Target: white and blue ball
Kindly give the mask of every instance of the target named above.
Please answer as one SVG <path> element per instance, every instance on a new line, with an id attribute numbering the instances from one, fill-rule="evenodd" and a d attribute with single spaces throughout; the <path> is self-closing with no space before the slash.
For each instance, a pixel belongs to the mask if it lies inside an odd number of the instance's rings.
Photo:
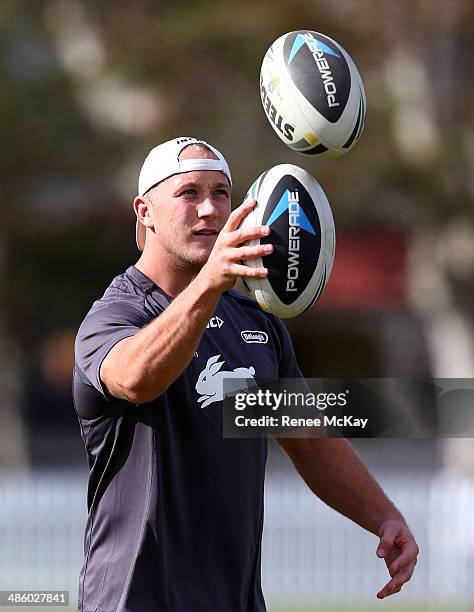
<path id="1" fill-rule="evenodd" d="M 320 33 L 308 30 L 301 30 L 284 34 L 271 45 L 264 57 L 260 75 L 260 86 L 262 103 L 269 122 L 282 141 L 294 150 L 304 154 L 331 157 L 337 157 L 349 151 L 358 141 L 364 128 L 366 113 L 366 98 L 364 86 L 357 68 L 349 54 L 334 40 Z"/>
<path id="2" fill-rule="evenodd" d="M 257 201 L 256 205 L 243 221 L 240 227 L 253 227 L 261 225 L 270 225 L 271 235 L 249 242 L 251 246 L 262 244 L 274 244 L 274 250 L 270 255 L 242 262 L 251 267 L 267 267 L 270 273 L 264 278 L 243 278 L 247 294 L 258 303 L 262 309 L 283 318 L 296 317 L 310 307 L 321 295 L 331 274 L 335 252 L 335 228 L 331 208 L 324 192 L 319 184 L 309 173 L 297 166 L 283 163 L 274 167 L 260 175 L 250 188 L 246 196 Z"/>

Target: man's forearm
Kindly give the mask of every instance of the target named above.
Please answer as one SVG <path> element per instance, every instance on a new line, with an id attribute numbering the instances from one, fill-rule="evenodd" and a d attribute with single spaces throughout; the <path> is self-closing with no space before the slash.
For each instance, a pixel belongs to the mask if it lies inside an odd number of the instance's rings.
<path id="1" fill-rule="evenodd" d="M 203 333 L 206 325 L 216 306 L 220 295 L 219 291 L 211 291 L 199 275 L 170 305 L 162 314 L 132 337 L 125 339 L 112 350 L 101 369 L 101 376 L 111 394 L 135 403 L 143 403 L 152 401 L 166 389 L 181 373 L 188 364 Z"/>
<path id="2" fill-rule="evenodd" d="M 377 535 L 383 522 L 392 518 L 404 520 L 401 514 L 389 499 L 368 471 L 350 444 L 344 439 L 289 439 L 277 440 L 291 458 L 296 468 L 311 490 L 328 505 L 369 531 Z"/>

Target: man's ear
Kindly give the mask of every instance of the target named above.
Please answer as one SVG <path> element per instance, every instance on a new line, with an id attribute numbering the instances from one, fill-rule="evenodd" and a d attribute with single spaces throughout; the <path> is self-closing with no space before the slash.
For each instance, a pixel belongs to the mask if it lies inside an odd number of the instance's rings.
<path id="1" fill-rule="evenodd" d="M 152 229 L 154 225 L 152 216 L 151 211 L 152 204 L 148 199 L 141 196 L 137 196 L 134 200 L 133 206 L 135 214 L 139 220 L 144 226 Z"/>

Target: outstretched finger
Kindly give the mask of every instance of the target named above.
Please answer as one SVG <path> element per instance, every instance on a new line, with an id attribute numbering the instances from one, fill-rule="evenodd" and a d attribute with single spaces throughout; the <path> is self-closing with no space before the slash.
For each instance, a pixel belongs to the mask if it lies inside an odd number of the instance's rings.
<path id="1" fill-rule="evenodd" d="M 233 231 L 237 229 L 242 221 L 249 212 L 254 208 L 256 204 L 256 200 L 250 199 L 245 201 L 235 209 L 231 213 L 224 226 L 223 231 Z"/>
<path id="2" fill-rule="evenodd" d="M 383 599 L 386 597 L 394 594 L 400 592 L 401 588 L 401 584 L 400 586 L 396 586 L 393 584 L 389 582 L 377 593 L 377 598 L 379 599 Z"/>
<path id="3" fill-rule="evenodd" d="M 269 227 L 265 225 L 256 225 L 258 226 L 246 227 L 239 227 L 236 231 L 228 232 L 225 238 L 226 243 L 230 246 L 235 246 L 244 245 L 249 242 L 257 239 L 267 237 L 271 231 Z"/>
<path id="4" fill-rule="evenodd" d="M 231 275 L 236 276 L 252 278 L 263 278 L 268 276 L 268 269 L 264 267 L 256 267 L 256 268 L 236 263 L 229 266 L 229 270 L 228 271 Z"/>
<path id="5" fill-rule="evenodd" d="M 385 597 L 399 592 L 404 584 L 409 581 L 413 573 L 414 567 L 414 563 L 403 572 L 399 572 L 393 576 L 389 582 L 377 593 L 377 598 L 382 599 Z"/>
<path id="6" fill-rule="evenodd" d="M 236 253 L 237 255 L 236 259 L 241 260 L 247 260 L 256 259 L 272 253 L 274 249 L 273 245 L 269 244 L 263 244 L 265 245 L 249 246 L 244 246 L 236 249 Z"/>

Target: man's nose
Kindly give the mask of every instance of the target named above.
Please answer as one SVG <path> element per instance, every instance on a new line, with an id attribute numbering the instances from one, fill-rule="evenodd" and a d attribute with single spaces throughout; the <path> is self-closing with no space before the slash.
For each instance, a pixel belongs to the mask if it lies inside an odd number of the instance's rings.
<path id="1" fill-rule="evenodd" d="M 209 196 L 204 197 L 198 205 L 197 209 L 197 213 L 199 218 L 215 218 L 217 215 L 217 208 L 212 196 L 208 195 Z"/>

